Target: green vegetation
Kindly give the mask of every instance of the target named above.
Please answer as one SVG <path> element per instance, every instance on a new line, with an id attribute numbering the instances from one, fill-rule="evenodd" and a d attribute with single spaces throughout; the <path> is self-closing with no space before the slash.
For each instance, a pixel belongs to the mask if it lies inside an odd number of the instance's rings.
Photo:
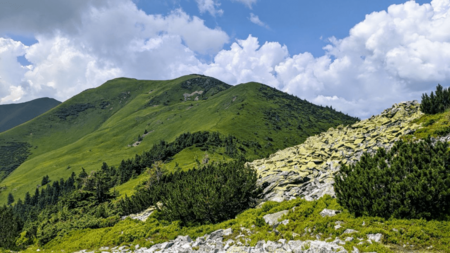
<path id="1" fill-rule="evenodd" d="M 161 212 L 163 216 L 171 220 L 179 219 L 186 223 L 198 222 L 203 223 L 213 223 L 227 219 L 252 206 L 253 202 L 252 198 L 256 197 L 256 172 L 244 166 L 242 158 L 237 162 L 211 164 L 207 158 L 202 161 L 204 167 L 186 172 L 179 172 L 165 175 L 162 169 L 163 163 L 169 161 L 179 152 L 187 147 L 194 146 L 200 147 L 204 150 L 224 150 L 230 157 L 241 156 L 246 149 L 237 144 L 234 136 L 221 137 L 219 133 L 197 132 L 182 134 L 170 143 L 162 141 L 141 155 L 136 155 L 134 159 L 123 160 L 117 169 L 104 163 L 98 171 L 92 171 L 89 175 L 83 168 L 77 177 L 73 171 L 67 180 L 61 179 L 50 184 L 50 180 L 47 175 L 42 178 L 42 189 L 37 188 L 33 196 L 27 191 L 23 202 L 20 198 L 11 209 L 24 226 L 19 228 L 22 232 L 18 242 L 18 247 L 24 247 L 34 242 L 43 245 L 55 237 L 61 236 L 71 231 L 88 228 L 98 228 L 111 226 L 118 222 L 120 215 L 142 210 L 160 201 L 162 202 Z M 124 201 L 119 201 L 120 209 L 112 200 L 118 196 L 113 187 L 124 183 L 144 172 L 148 171 L 151 175 L 145 191 L 141 190 L 129 200 L 126 196 Z M 13 194 L 8 193 L 8 204 L 12 204 L 14 200 Z M 5 217 L 0 217 L 0 221 Z"/>
<path id="2" fill-rule="evenodd" d="M 450 90 L 447 88 L 443 88 L 439 83 L 434 94 L 432 91 L 429 97 L 426 93 L 422 95 L 421 110 L 423 113 L 428 114 L 435 114 L 444 112 L 446 109 L 450 107 Z"/>
<path id="3" fill-rule="evenodd" d="M 44 113 L 60 104 L 62 102 L 49 98 L 40 98 L 27 102 L 18 104 L 14 104 L 0 105 L 0 133 L 5 131 L 28 121 Z"/>
<path id="4" fill-rule="evenodd" d="M 186 172 L 177 172 L 165 175 L 161 173 L 160 166 L 156 166 L 151 176 L 144 189 L 139 190 L 130 199 L 126 197 L 118 203 L 123 211 L 122 214 L 129 214 L 143 211 L 153 204 L 161 214 L 161 218 L 171 221 L 180 221 L 184 224 L 212 224 L 230 219 L 234 217 L 241 212 L 249 208 L 254 206 L 256 198 L 259 192 L 256 185 L 256 172 L 244 165 L 245 160 L 241 160 L 225 163 L 221 162 L 213 164 L 209 164 L 200 169 L 193 169 Z"/>
<path id="5" fill-rule="evenodd" d="M 437 142 L 433 144 L 430 138 L 415 142 L 408 142 L 398 141 L 388 153 L 383 149 L 379 149 L 374 156 L 364 153 L 360 161 L 353 165 L 343 165 L 335 178 L 335 190 L 338 203 L 357 216 L 367 215 L 387 218 L 430 219 L 448 220 L 450 213 L 450 157 L 449 144 L 445 142 Z"/>
<path id="6" fill-rule="evenodd" d="M 30 148 L 29 144 L 25 142 L 5 142 L 7 143 L 2 143 L 3 145 L 0 144 L 0 182 L 5 178 L 13 171 L 17 168 L 27 159 L 30 154 L 29 148 Z"/>
<path id="7" fill-rule="evenodd" d="M 450 133 L 450 111 L 446 110 L 445 112 L 434 114 L 425 114 L 421 117 L 412 123 L 422 124 L 422 127 L 415 131 L 413 135 L 407 136 L 409 141 L 413 137 L 418 139 L 422 139 L 428 137 L 428 136 L 433 137 L 444 136 Z"/>
<path id="8" fill-rule="evenodd" d="M 33 120 L 0 134 L 0 148 L 23 143 L 29 152 L 16 152 L 11 156 L 0 157 L 0 167 L 5 167 L 3 177 L 8 176 L 0 182 L 0 203 L 7 203 L 7 194 L 12 193 L 16 199 L 23 198 L 27 192 L 34 192 L 36 188 L 41 186 L 41 179 L 47 175 L 51 180 L 66 179 L 74 172 L 78 174 L 83 168 L 89 173 L 100 168 L 103 162 L 107 162 L 109 166 L 118 168 L 123 160 L 127 160 L 150 149 L 162 140 L 172 142 L 183 133 L 204 131 L 217 132 L 222 136 L 234 136 L 233 142 L 236 143 L 236 153 L 242 154 L 249 160 L 265 157 L 277 150 L 301 143 L 310 135 L 316 134 L 341 124 L 351 124 L 358 119 L 337 112 L 330 108 L 317 106 L 303 100 L 258 83 L 250 83 L 233 86 L 228 85 L 216 79 L 197 75 L 190 75 L 167 81 L 146 81 L 124 78 L 120 78 L 109 81 L 97 88 L 87 90 Z M 180 168 L 184 170 L 197 165 L 207 153 L 211 161 L 228 160 L 237 157 L 224 147 L 215 147 L 208 150 L 204 147 L 191 146 L 182 150 L 171 160 L 165 161 L 166 168 L 170 171 Z M 121 186 L 121 193 L 132 193 L 136 184 L 127 183 Z M 28 154 L 25 159 L 17 159 L 23 154 Z M 10 157 L 21 162 L 9 162 Z"/>
<path id="9" fill-rule="evenodd" d="M 345 242 L 344 247 L 351 252 L 355 246 L 362 252 L 387 252 L 417 250 L 424 250 L 428 247 L 433 246 L 433 251 L 450 252 L 450 221 L 435 221 L 395 219 L 388 219 L 373 217 L 355 217 L 338 205 L 335 199 L 326 196 L 316 201 L 307 201 L 299 199 L 279 203 L 275 202 L 267 202 L 260 208 L 250 209 L 225 222 L 215 224 L 184 226 L 178 221 L 171 222 L 159 219 L 157 211 L 145 222 L 129 219 L 121 221 L 112 227 L 74 231 L 53 240 L 43 247 L 45 252 L 64 250 L 73 251 L 84 249 L 98 249 L 103 246 L 132 245 L 138 244 L 142 247 L 148 247 L 152 245 L 174 239 L 180 235 L 188 235 L 193 239 L 219 229 L 232 228 L 234 233 L 224 239 L 240 240 L 236 238 L 242 232 L 250 241 L 250 245 L 255 245 L 260 240 L 266 240 L 276 241 L 280 239 L 293 240 L 317 240 L 316 236 L 320 236 L 322 240 L 331 241 L 339 237 L 342 241 L 347 237 L 354 237 L 353 241 Z M 289 223 L 285 225 L 281 224 L 275 229 L 271 226 L 265 224 L 262 217 L 267 214 L 278 212 L 283 210 L 289 210 L 288 214 L 281 219 L 289 219 Z M 383 236 L 382 243 L 367 243 L 367 234 L 373 234 L 380 232 Z M 322 217 L 319 213 L 325 208 L 343 211 L 334 217 Z M 358 231 L 352 234 L 344 234 L 345 229 L 353 229 Z M 335 227 L 338 222 L 342 226 L 336 230 Z M 245 227 L 248 231 L 240 230 Z"/>
<path id="10" fill-rule="evenodd" d="M 19 234 L 21 230 L 22 225 L 17 217 L 11 208 L 5 206 L 1 207 L 0 205 L 0 251 L 2 247 L 3 248 L 15 248 L 15 241 Z"/>

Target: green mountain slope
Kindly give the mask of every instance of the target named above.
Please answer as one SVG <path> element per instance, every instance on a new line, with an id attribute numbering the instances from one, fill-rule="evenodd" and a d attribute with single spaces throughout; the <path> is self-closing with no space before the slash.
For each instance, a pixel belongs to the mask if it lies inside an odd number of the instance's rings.
<path id="1" fill-rule="evenodd" d="M 259 83 L 249 83 L 231 86 L 213 78 L 196 75 L 190 75 L 167 81 L 147 81 L 124 78 L 120 78 L 109 81 L 97 88 L 87 90 L 27 123 L 0 134 L 0 154 L 9 154 L 0 156 L 0 190 L 0 203 L 5 203 L 8 193 L 13 193 L 16 199 L 23 197 L 27 191 L 32 192 L 38 187 L 43 176 L 48 175 L 51 181 L 69 177 L 72 172 L 79 173 L 82 167 L 87 171 L 98 170 L 103 162 L 116 166 L 122 161 L 148 150 L 161 140 L 170 142 L 183 133 L 202 131 L 218 132 L 223 136 L 233 135 L 239 142 L 241 146 L 240 153 L 249 159 L 254 159 L 264 157 L 278 150 L 301 143 L 310 135 L 316 134 L 338 125 L 355 123 L 356 119 L 328 108 L 315 105 Z M 190 168 L 205 156 L 206 151 L 199 147 L 189 147 L 178 153 L 168 166 L 169 170 L 177 164 L 184 169 Z M 218 153 L 210 154 L 210 159 L 227 159 L 227 155 L 219 149 Z M 133 189 L 135 182 L 130 182 L 121 190 Z"/>
<path id="2" fill-rule="evenodd" d="M 5 131 L 28 121 L 46 112 L 56 106 L 62 103 L 52 98 L 40 98 L 28 102 L 17 104 L 12 104 L 0 105 L 0 133 Z"/>

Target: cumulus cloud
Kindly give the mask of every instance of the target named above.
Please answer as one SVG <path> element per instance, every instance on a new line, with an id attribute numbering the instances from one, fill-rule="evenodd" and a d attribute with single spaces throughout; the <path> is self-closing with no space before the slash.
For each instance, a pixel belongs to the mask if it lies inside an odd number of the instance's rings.
<path id="1" fill-rule="evenodd" d="M 287 48 L 280 54 L 281 44 L 275 43 L 262 54 L 257 41 L 252 37 L 232 45 L 231 50 L 219 52 L 214 62 L 206 72 L 223 78 L 229 81 L 239 81 L 249 80 L 246 75 L 256 81 L 264 82 L 290 93 L 322 105 L 331 105 L 339 110 L 364 118 L 368 117 L 400 101 L 420 98 L 420 94 L 434 89 L 437 84 L 450 85 L 450 0 L 434 0 L 429 4 L 420 5 L 412 1 L 397 5 L 390 6 L 387 11 L 375 12 L 366 16 L 365 20 L 354 26 L 350 31 L 349 36 L 342 39 L 331 38 L 323 56 L 315 57 L 307 52 L 287 57 Z M 268 62 L 262 59 L 278 51 L 277 55 L 282 55 L 281 60 Z M 254 57 L 242 57 L 243 53 Z M 218 73 L 226 71 L 227 75 Z M 265 64 L 255 64 L 263 61 Z"/>
<path id="2" fill-rule="evenodd" d="M 28 0 L 19 0 L 9 1 L 5 0 L 1 1 L 0 16 L 0 32 L 21 33 L 33 34 L 52 33 L 56 30 L 63 30 L 67 32 L 76 32 L 83 20 L 84 15 L 94 8 L 105 8 L 119 3 L 119 0 L 107 0 L 103 1 L 87 0 L 69 0 L 65 1 L 51 0 L 36 1 Z"/>
<path id="3" fill-rule="evenodd" d="M 433 90 L 438 82 L 445 86 L 450 85 L 450 0 L 434 0 L 429 4 L 420 5 L 412 1 L 390 7 L 385 11 L 370 13 L 364 20 L 353 27 L 346 38 L 330 38 L 322 57 L 315 57 L 309 52 L 290 55 L 286 46 L 276 42 L 259 42 L 257 37 L 251 35 L 244 39 L 238 39 L 225 49 L 229 36 L 219 28 L 208 28 L 200 18 L 190 16 L 181 10 L 175 10 L 167 15 L 149 15 L 140 10 L 130 1 L 102 1 L 102 6 L 95 1 L 81 0 L 70 4 L 79 3 L 64 17 L 54 14 L 40 20 L 26 16 L 25 11 L 13 13 L 0 9 L 0 34 L 10 29 L 24 33 L 32 33 L 38 42 L 31 46 L 0 36 L 0 103 L 24 101 L 41 96 L 48 96 L 64 100 L 87 88 L 95 87 L 113 77 L 126 76 L 143 79 L 166 79 L 192 73 L 203 73 L 233 84 L 255 81 L 264 83 L 318 104 L 330 105 L 339 110 L 358 117 L 365 118 L 377 113 L 393 104 L 404 100 L 419 99 L 421 94 Z M 31 66 L 22 66 L 17 60 L 17 56 L 23 56 L 30 62 Z M 199 59 L 206 54 L 214 57 L 209 63 Z M 48 20 L 60 21 L 47 27 Z M 250 6 L 257 1 L 242 1 Z M 46 4 L 52 2 L 58 5 L 57 0 L 46 0 Z"/>
<path id="4" fill-rule="evenodd" d="M 220 7 L 220 3 L 218 1 L 210 0 L 196 0 L 199 10 L 201 13 L 208 12 L 210 15 L 215 16 L 216 14 L 220 16 L 221 15 L 223 14 L 223 10 L 221 9 L 217 9 Z"/>
<path id="5" fill-rule="evenodd" d="M 258 16 L 252 13 L 250 13 L 250 15 L 249 20 L 253 23 L 263 27 L 269 28 L 269 26 L 260 20 Z"/>
<path id="6" fill-rule="evenodd" d="M 232 84 L 243 83 L 253 81 L 258 81 L 278 88 L 279 83 L 275 75 L 274 67 L 283 61 L 288 55 L 288 51 L 286 46 L 282 46 L 277 42 L 266 42 L 264 45 L 260 46 L 257 38 L 250 36 L 245 40 L 239 40 L 231 45 L 231 50 L 223 50 L 216 55 L 212 64 L 208 65 L 204 72 L 207 75 L 214 76 L 224 81 Z"/>
<path id="7" fill-rule="evenodd" d="M 36 97 L 49 96 L 61 100 L 65 100 L 85 89 L 95 87 L 112 78 L 123 76 L 145 79 L 166 79 L 178 77 L 182 75 L 201 72 L 202 63 L 197 58 L 199 54 L 215 54 L 222 49 L 224 44 L 228 42 L 228 35 L 218 28 L 208 28 L 199 17 L 191 17 L 181 10 L 175 10 L 165 16 L 159 15 L 148 15 L 139 9 L 130 1 L 120 1 L 115 4 L 97 6 L 89 1 L 84 1 L 86 11 L 71 15 L 66 21 L 61 17 L 53 17 L 54 22 L 61 21 L 61 26 L 56 25 L 50 30 L 44 30 L 47 23 L 43 22 L 23 32 L 18 28 L 14 31 L 18 34 L 32 32 L 38 42 L 28 47 L 17 41 L 0 37 L 0 103 L 8 103 L 29 100 Z M 28 24 L 32 18 L 22 18 L 22 12 L 17 12 L 16 16 L 12 15 L 0 21 L 0 27 L 7 27 L 6 23 L 23 19 Z M 23 67 L 17 60 L 17 56 L 24 56 L 32 65 Z M 66 24 L 76 20 L 76 29 L 69 28 Z M 49 0 L 44 3 L 53 2 L 60 2 L 55 0 Z"/>

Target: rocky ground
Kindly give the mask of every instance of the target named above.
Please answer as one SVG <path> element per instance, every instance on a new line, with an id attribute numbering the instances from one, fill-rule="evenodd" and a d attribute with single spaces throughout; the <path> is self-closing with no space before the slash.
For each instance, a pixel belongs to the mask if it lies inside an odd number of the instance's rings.
<path id="1" fill-rule="evenodd" d="M 346 229 L 343 234 L 346 237 L 342 239 L 336 238 L 333 240 L 329 239 L 324 241 L 318 240 L 309 240 L 305 241 L 280 239 L 278 242 L 268 241 L 260 241 L 253 247 L 249 246 L 247 237 L 253 232 L 249 229 L 243 228 L 237 233 L 233 233 L 232 228 L 218 230 L 204 236 L 198 238 L 194 241 L 188 236 L 179 236 L 174 240 L 154 245 L 149 248 L 136 246 L 132 248 L 125 246 L 109 248 L 110 247 L 101 247 L 100 252 L 126 253 L 130 252 L 141 253 L 151 253 L 155 252 L 168 253 L 179 253 L 212 252 L 218 253 L 227 252 L 231 252 L 235 253 L 239 252 L 258 253 L 268 252 L 317 253 L 349 252 L 342 247 L 348 241 L 358 240 L 361 245 L 364 241 L 373 242 L 380 242 L 382 238 L 382 234 L 368 234 L 366 238 L 355 238 L 351 235 L 359 231 L 351 229 Z M 283 219 L 283 216 L 288 213 L 288 209 L 276 213 L 265 215 L 264 221 L 275 229 L 280 224 L 285 224 L 289 223 L 289 219 Z M 340 211 L 325 209 L 320 213 L 323 217 L 336 215 Z M 360 253 L 354 246 L 352 253 Z M 335 228 L 339 229 L 341 224 L 338 221 Z M 80 253 L 92 253 L 85 250 L 77 252 Z"/>
<path id="2" fill-rule="evenodd" d="M 420 125 L 410 123 L 422 115 L 419 109 L 420 104 L 416 101 L 398 103 L 378 115 L 349 126 L 338 126 L 318 135 L 310 137 L 302 144 L 279 151 L 272 155 L 267 159 L 256 160 L 247 164 L 258 171 L 259 176 L 258 183 L 264 190 L 261 198 L 265 201 L 270 200 L 279 202 L 298 197 L 303 197 L 308 200 L 318 199 L 326 194 L 334 196 L 333 181 L 334 174 L 338 172 L 341 165 L 355 163 L 365 151 L 373 153 L 381 147 L 389 149 L 402 135 L 413 133 Z"/>

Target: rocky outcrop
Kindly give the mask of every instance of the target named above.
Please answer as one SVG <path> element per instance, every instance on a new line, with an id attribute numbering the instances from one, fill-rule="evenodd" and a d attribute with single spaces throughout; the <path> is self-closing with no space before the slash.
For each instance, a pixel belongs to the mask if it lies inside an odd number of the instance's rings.
<path id="1" fill-rule="evenodd" d="M 267 159 L 256 160 L 247 164 L 258 172 L 258 184 L 264 189 L 261 197 L 264 201 L 269 200 L 280 202 L 298 197 L 303 197 L 308 200 L 318 199 L 326 194 L 334 196 L 333 178 L 342 164 L 350 164 L 359 160 L 363 152 L 373 153 L 381 147 L 389 149 L 401 136 L 414 132 L 420 126 L 411 122 L 422 115 L 419 109 L 420 104 L 416 101 L 398 103 L 378 115 L 349 126 L 338 126 L 318 135 L 310 137 L 302 144 L 279 151 L 272 155 Z"/>
<path id="2" fill-rule="evenodd" d="M 139 213 L 135 214 L 131 214 L 126 216 L 122 216 L 121 219 L 123 220 L 127 218 L 127 217 L 145 222 L 147 219 L 156 209 L 154 206 L 152 206 L 147 209 Z"/>
<path id="3" fill-rule="evenodd" d="M 106 252 L 120 253 L 124 252 L 147 253 L 151 253 L 155 252 L 162 253 L 189 253 L 200 252 L 204 253 L 209 252 L 223 253 L 227 252 L 234 253 L 243 253 L 247 252 L 258 253 L 274 252 L 293 253 L 330 253 L 339 252 L 344 253 L 348 252 L 338 243 L 342 243 L 339 239 L 332 242 L 327 242 L 315 240 L 315 241 L 308 240 L 308 241 L 293 240 L 289 241 L 282 239 L 276 242 L 270 241 L 260 241 L 254 246 L 249 246 L 242 240 L 237 239 L 233 240 L 231 239 L 225 240 L 224 236 L 230 235 L 225 232 L 231 232 L 231 228 L 224 230 L 219 230 L 198 238 L 194 241 L 188 236 L 179 236 L 174 240 L 166 242 L 160 244 L 156 244 L 149 248 L 136 246 L 131 248 L 125 246 L 110 248 L 104 247 L 99 250 Z M 91 253 L 84 250 L 78 253 Z"/>

